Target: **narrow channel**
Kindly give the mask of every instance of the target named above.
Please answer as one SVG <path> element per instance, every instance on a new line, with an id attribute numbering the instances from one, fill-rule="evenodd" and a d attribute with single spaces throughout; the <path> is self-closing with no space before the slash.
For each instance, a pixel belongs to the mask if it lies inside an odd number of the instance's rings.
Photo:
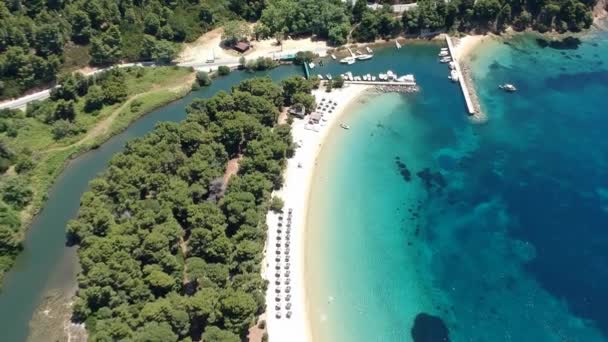
<path id="1" fill-rule="evenodd" d="M 231 86 L 247 78 L 268 75 L 276 81 L 303 72 L 300 66 L 282 66 L 271 71 L 254 73 L 236 72 L 218 79 L 210 86 L 194 92 L 179 100 L 152 112 L 133 123 L 128 129 L 112 138 L 98 148 L 82 155 L 70 162 L 55 183 L 42 210 L 32 222 L 24 242 L 24 250 L 17 259 L 14 267 L 6 276 L 0 297 L 0 331 L 2 331 L 2 340 L 14 342 L 25 341 L 30 333 L 30 328 L 54 330 L 51 335 L 63 328 L 51 325 L 47 327 L 30 327 L 30 322 L 34 313 L 49 295 L 56 293 L 64 293 L 75 288 L 78 265 L 75 248 L 66 247 L 65 229 L 69 220 L 74 218 L 77 213 L 81 196 L 88 188 L 88 183 L 106 168 L 108 162 L 114 154 L 122 151 L 126 142 L 144 135 L 153 129 L 158 122 L 183 120 L 186 116 L 185 107 L 196 98 L 207 98 L 222 90 L 229 90 Z M 55 315 L 54 308 L 44 308 L 49 310 L 48 315 Z M 44 337 L 46 332 L 42 331 L 35 334 Z"/>

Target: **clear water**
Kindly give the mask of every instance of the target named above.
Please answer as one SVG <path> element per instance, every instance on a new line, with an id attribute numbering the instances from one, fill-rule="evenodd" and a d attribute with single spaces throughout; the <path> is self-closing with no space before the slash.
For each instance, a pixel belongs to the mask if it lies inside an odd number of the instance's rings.
<path id="1" fill-rule="evenodd" d="M 254 73 L 234 72 L 228 76 L 215 80 L 211 86 L 192 93 L 182 99 L 149 114 L 137 121 L 124 132 L 112 138 L 98 149 L 85 154 L 70 162 L 66 169 L 55 183 L 43 208 L 30 227 L 24 245 L 24 252 L 17 258 L 15 267 L 7 274 L 0 296 L 0 341 L 12 342 L 25 341 L 29 332 L 29 325 L 33 312 L 41 303 L 45 295 L 55 290 L 75 287 L 77 267 L 74 248 L 66 248 L 65 230 L 67 222 L 76 215 L 83 192 L 87 190 L 88 182 L 104 171 L 111 157 L 122 150 L 127 141 L 140 137 L 153 129 L 159 121 L 179 121 L 185 118 L 185 107 L 196 97 L 209 97 L 221 90 L 230 90 L 230 87 L 246 78 L 268 74 L 276 81 L 295 74 L 302 74 L 302 67 L 286 66 L 265 73 Z M 49 327 L 53 329 L 63 329 L 63 327 Z"/>
<path id="2" fill-rule="evenodd" d="M 588 38 L 577 50 L 560 50 L 539 47 L 532 36 L 519 36 L 505 44 L 501 40 L 487 43 L 472 56 L 472 68 L 482 104 L 490 119 L 486 125 L 471 125 L 465 116 L 459 91 L 445 80 L 445 66 L 425 63 L 423 57 L 412 66 L 424 92 L 413 96 L 383 95 L 367 100 L 347 117 L 352 130 L 332 135 L 321 155 L 309 213 L 308 274 L 310 281 L 310 308 L 316 341 L 411 341 L 415 317 L 422 312 L 439 318 L 448 328 L 451 341 L 605 341 L 608 333 L 608 143 L 606 137 L 608 118 L 603 110 L 608 92 L 608 34 L 600 33 Z M 506 82 L 515 83 L 520 90 L 513 94 L 502 93 L 496 85 Z M 430 334 L 441 328 L 436 321 L 425 330 Z"/>

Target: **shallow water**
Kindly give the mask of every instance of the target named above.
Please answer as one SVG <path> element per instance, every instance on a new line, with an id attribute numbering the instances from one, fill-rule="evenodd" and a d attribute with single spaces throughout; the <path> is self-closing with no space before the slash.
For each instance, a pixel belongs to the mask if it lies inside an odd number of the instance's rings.
<path id="1" fill-rule="evenodd" d="M 466 120 L 457 88 L 443 88 L 444 66 L 419 63 L 415 65 L 436 70 L 418 78 L 424 91 L 414 96 L 384 95 L 370 99 L 347 117 L 352 131 L 334 133 L 321 154 L 316 182 L 311 199 L 307 269 L 311 283 L 311 313 L 316 341 L 412 341 L 414 322 L 420 313 L 438 317 L 434 320 L 420 315 L 415 336 L 420 340 L 442 341 L 439 331 L 444 323 L 452 341 L 605 341 L 608 334 L 608 142 L 605 138 L 608 119 L 602 110 L 608 94 L 608 67 L 602 63 L 608 55 L 608 34 L 600 33 L 585 40 L 577 50 L 560 50 L 540 47 L 532 36 L 516 36 L 508 45 L 499 40 L 488 42 L 472 56 L 473 75 L 489 122 L 484 125 L 472 125 Z M 520 90 L 514 94 L 502 93 L 496 85 L 506 82 L 515 83 Z"/>

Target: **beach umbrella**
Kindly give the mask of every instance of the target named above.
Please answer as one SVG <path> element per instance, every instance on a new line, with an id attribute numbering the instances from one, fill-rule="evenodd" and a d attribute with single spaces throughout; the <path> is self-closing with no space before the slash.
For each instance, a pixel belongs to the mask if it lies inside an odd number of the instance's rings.
<path id="1" fill-rule="evenodd" d="M 277 235 L 276 240 L 280 241 L 281 240 L 281 236 L 279 235 Z"/>
<path id="2" fill-rule="evenodd" d="M 280 222 L 276 225 L 278 225 L 278 227 L 282 227 L 284 225 Z"/>
<path id="3" fill-rule="evenodd" d="M 275 280 L 275 285 L 280 285 L 281 283 L 279 279 Z"/>
<path id="4" fill-rule="evenodd" d="M 290 284 L 290 280 L 291 279 L 287 278 L 285 283 L 288 285 Z"/>
<path id="5" fill-rule="evenodd" d="M 279 311 L 281 308 L 279 305 L 276 305 L 275 308 L 275 310 Z"/>
<path id="6" fill-rule="evenodd" d="M 275 245 L 277 247 L 281 247 L 281 244 L 277 242 Z"/>
<path id="7" fill-rule="evenodd" d="M 285 277 L 289 277 L 290 275 L 290 271 L 286 271 L 285 273 Z"/>
<path id="8" fill-rule="evenodd" d="M 286 240 L 289 241 L 290 239 L 290 235 L 288 235 L 290 234 L 286 235 Z"/>
<path id="9" fill-rule="evenodd" d="M 284 269 L 289 269 L 290 265 L 290 264 L 291 263 L 287 262 L 284 267 L 286 268 Z"/>
<path id="10" fill-rule="evenodd" d="M 289 255 L 290 251 L 289 249 L 286 249 L 285 252 L 286 255 Z"/>
<path id="11" fill-rule="evenodd" d="M 275 299 L 276 302 L 280 302 L 281 301 L 280 297 L 276 296 Z"/>
<path id="12" fill-rule="evenodd" d="M 280 257 L 275 257 L 275 262 L 280 262 L 281 261 Z"/>
<path id="13" fill-rule="evenodd" d="M 278 293 L 276 294 L 281 293 L 281 289 L 278 287 L 276 288 L 275 289 L 275 293 Z"/>
<path id="14" fill-rule="evenodd" d="M 286 297 L 286 301 L 290 301 L 291 297 L 291 296 L 289 293 Z"/>
<path id="15" fill-rule="evenodd" d="M 279 215 L 278 218 L 279 221 L 282 221 L 283 220 L 283 216 L 281 215 Z"/>
<path id="16" fill-rule="evenodd" d="M 292 312 L 290 311 L 288 311 L 286 315 L 287 318 L 290 318 L 292 316 Z"/>
<path id="17" fill-rule="evenodd" d="M 292 305 L 291 303 L 287 303 L 285 307 L 286 310 L 290 310 Z"/>
<path id="18" fill-rule="evenodd" d="M 278 265 L 275 265 L 275 269 L 278 270 L 280 270 L 280 264 L 276 264 Z"/>
<path id="19" fill-rule="evenodd" d="M 277 233 L 280 234 L 282 233 L 282 230 L 281 229 L 277 229 Z"/>
<path id="20" fill-rule="evenodd" d="M 291 286 L 287 286 L 286 288 L 286 292 L 289 293 L 290 293 L 291 289 Z"/>
<path id="21" fill-rule="evenodd" d="M 279 278 L 280 277 L 280 273 L 278 272 L 276 272 L 275 275 L 276 278 Z"/>
<path id="22" fill-rule="evenodd" d="M 280 313 L 278 311 L 275 316 L 278 320 L 279 319 L 282 317 Z"/>
<path id="23" fill-rule="evenodd" d="M 275 252 L 278 256 L 279 255 L 281 254 L 280 250 L 277 249 Z"/>
<path id="24" fill-rule="evenodd" d="M 289 256 L 285 256 L 285 262 L 289 262 L 290 258 Z"/>

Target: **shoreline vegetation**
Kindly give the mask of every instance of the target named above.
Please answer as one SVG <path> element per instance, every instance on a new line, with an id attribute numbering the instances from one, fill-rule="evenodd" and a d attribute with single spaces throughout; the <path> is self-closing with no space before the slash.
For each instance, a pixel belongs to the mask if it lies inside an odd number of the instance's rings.
<path id="1" fill-rule="evenodd" d="M 239 341 L 245 338 L 247 330 L 266 309 L 266 290 L 269 283 L 261 278 L 262 262 L 268 230 L 264 218 L 270 206 L 280 211 L 281 201 L 271 200 L 271 191 L 282 187 L 285 162 L 294 152 L 290 125 L 278 123 L 281 107 L 314 101 L 310 92 L 316 84 L 297 76 L 284 80 L 279 87 L 268 78 L 249 79 L 235 85 L 230 93 L 221 92 L 208 99 L 198 99 L 188 106 L 186 120 L 179 123 L 163 123 L 142 138 L 130 142 L 123 153 L 116 155 L 105 173 L 91 182 L 91 190 L 83 195 L 79 216 L 68 224 L 68 235 L 72 243 L 79 245 L 78 254 L 82 267 L 73 318 L 77 322 L 84 322 L 91 339 L 136 339 L 171 341 L 184 340 Z M 238 166 L 235 174 L 234 169 L 235 160 Z"/>
<path id="2" fill-rule="evenodd" d="M 110 71 L 88 78 L 74 76 L 64 79 L 64 90 L 52 95 L 50 99 L 31 104 L 26 113 L 16 110 L 2 110 L 1 123 L 4 127 L 0 142 L 5 164 L 0 181 L 0 187 L 4 192 L 0 204 L 3 212 L 0 233 L 0 285 L 5 272 L 9 270 L 21 249 L 21 244 L 31 221 L 43 206 L 49 191 L 57 178 L 71 160 L 86 152 L 96 148 L 113 136 L 125 130 L 130 124 L 151 111 L 181 98 L 190 92 L 191 84 L 194 80 L 194 74 L 189 68 L 161 67 L 155 69 L 129 68 Z M 112 87 L 117 80 L 124 82 L 123 86 Z M 13 196 L 7 196 L 6 188 L 12 191 Z M 94 102 L 94 108 L 86 108 Z M 61 109 L 67 113 L 58 114 Z M 56 115 L 68 115 L 60 118 Z"/>

